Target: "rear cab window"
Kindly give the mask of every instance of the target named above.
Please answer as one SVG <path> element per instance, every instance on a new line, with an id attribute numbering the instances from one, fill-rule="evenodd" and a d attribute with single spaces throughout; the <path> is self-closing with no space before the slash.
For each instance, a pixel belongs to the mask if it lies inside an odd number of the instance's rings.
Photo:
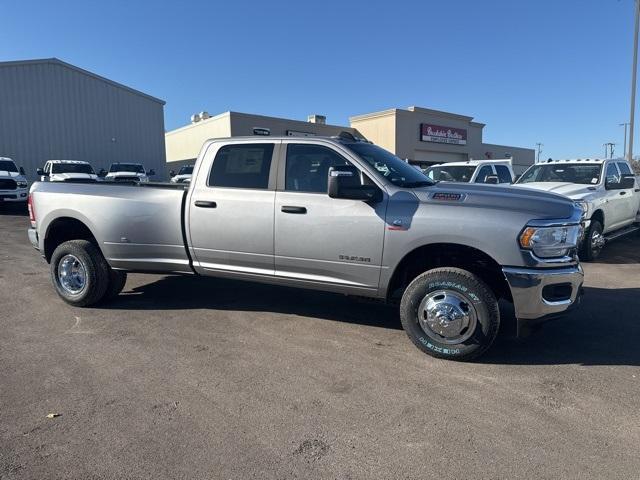
<path id="1" fill-rule="evenodd" d="M 512 183 L 513 180 L 510 173 L 509 168 L 504 165 L 495 165 L 496 172 L 499 179 L 499 183 Z"/>
<path id="2" fill-rule="evenodd" d="M 475 183 L 486 183 L 486 180 L 488 176 L 493 176 L 493 171 L 490 165 L 484 165 L 479 170 L 475 180 Z"/>
<path id="3" fill-rule="evenodd" d="M 208 186 L 215 187 L 250 189 L 267 189 L 269 185 L 269 180 L 274 148 L 274 143 L 254 144 L 246 144 L 223 145 L 216 153 L 208 178 Z"/>

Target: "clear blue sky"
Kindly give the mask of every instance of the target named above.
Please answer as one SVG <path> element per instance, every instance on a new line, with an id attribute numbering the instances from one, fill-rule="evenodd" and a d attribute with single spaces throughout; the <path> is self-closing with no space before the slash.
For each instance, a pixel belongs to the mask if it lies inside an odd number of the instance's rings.
<path id="1" fill-rule="evenodd" d="M 537 141 L 544 143 L 543 156 L 555 158 L 602 155 L 604 141 L 618 142 L 617 153 L 622 153 L 623 130 L 618 124 L 628 120 L 634 0 L 555 0 L 323 1 L 242 1 L 224 2 L 191 0 L 186 2 L 135 1 L 0 1 L 0 60 L 56 57 L 166 100 L 165 125 L 168 130 L 186 124 L 191 114 L 204 109 L 213 114 L 229 110 L 303 119 L 310 113 L 326 114 L 331 124 L 347 124 L 349 116 L 389 108 L 416 105 L 470 115 L 485 124 L 485 142 L 534 147 Z"/>

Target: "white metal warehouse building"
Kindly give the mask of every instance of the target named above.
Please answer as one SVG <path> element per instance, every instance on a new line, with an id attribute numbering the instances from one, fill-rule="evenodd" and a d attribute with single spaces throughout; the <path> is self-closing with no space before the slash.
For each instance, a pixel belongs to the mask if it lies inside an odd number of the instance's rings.
<path id="1" fill-rule="evenodd" d="M 53 59 L 0 62 L 0 156 L 9 157 L 24 168 L 30 180 L 36 180 L 36 170 L 50 159 L 84 160 L 90 162 L 96 171 L 115 162 L 137 162 L 159 173 L 164 172 L 165 160 L 164 127 L 164 101 L 59 60 Z"/>

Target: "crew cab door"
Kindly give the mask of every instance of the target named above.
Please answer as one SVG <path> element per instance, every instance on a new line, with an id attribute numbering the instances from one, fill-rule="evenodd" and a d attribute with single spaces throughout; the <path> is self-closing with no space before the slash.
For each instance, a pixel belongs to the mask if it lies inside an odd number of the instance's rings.
<path id="1" fill-rule="evenodd" d="M 282 144 L 283 155 L 279 169 L 275 208 L 275 276 L 285 280 L 294 280 L 311 284 L 336 284 L 340 291 L 349 290 L 357 291 L 377 289 L 379 283 L 385 227 L 386 194 L 383 201 L 372 205 L 363 201 L 330 198 L 327 193 L 327 177 L 330 166 L 354 165 L 345 152 L 338 151 L 330 145 L 290 141 Z"/>
<path id="2" fill-rule="evenodd" d="M 281 141 L 264 141 L 232 141 L 211 143 L 192 178 L 192 185 L 188 199 L 188 241 L 195 268 L 199 273 L 215 275 L 228 274 L 233 276 L 242 275 L 274 276 L 274 214 L 276 161 Z"/>
<path id="3" fill-rule="evenodd" d="M 634 222 L 640 208 L 640 192 L 636 190 L 640 188 L 638 184 L 638 180 L 636 179 L 634 187 L 628 189 L 620 190 L 620 194 L 624 198 L 625 206 L 625 219 L 630 223 Z M 634 175 L 629 165 L 625 162 L 618 162 L 617 164 L 621 175 Z M 623 195 L 622 192 L 626 192 Z"/>
<path id="4" fill-rule="evenodd" d="M 605 203 L 603 207 L 605 220 L 604 231 L 606 233 L 617 229 L 623 226 L 626 220 L 628 207 L 626 199 L 628 195 L 625 190 L 615 189 L 605 189 Z M 610 162 L 606 164 L 605 177 L 605 186 L 607 182 L 618 183 L 622 177 L 615 162 Z"/>

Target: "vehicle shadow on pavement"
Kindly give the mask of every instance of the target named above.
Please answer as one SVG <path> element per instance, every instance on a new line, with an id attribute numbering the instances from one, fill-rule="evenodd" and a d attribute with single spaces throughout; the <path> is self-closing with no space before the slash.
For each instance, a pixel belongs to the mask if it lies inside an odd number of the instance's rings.
<path id="1" fill-rule="evenodd" d="M 282 313 L 391 329 L 401 329 L 397 307 L 373 301 L 331 293 L 217 278 L 200 277 L 168 276 L 151 283 L 124 290 L 117 298 L 100 307 L 108 309 L 147 310 L 203 309 Z"/>
<path id="2" fill-rule="evenodd" d="M 619 365 L 640 366 L 640 350 L 638 343 L 640 336 L 640 288 L 626 288 L 611 289 L 586 287 L 581 305 L 566 317 L 548 322 L 525 338 L 521 339 L 499 338 L 497 344 L 478 361 L 482 363 L 532 365 L 575 364 L 586 365 Z"/>
<path id="3" fill-rule="evenodd" d="M 640 235 L 636 234 L 631 234 L 629 236 L 607 243 L 605 247 L 598 258 L 590 263 L 599 264 L 636 264 L 640 263 Z"/>
<path id="4" fill-rule="evenodd" d="M 4 202 L 0 204 L 0 215 L 9 215 L 14 216 L 19 215 L 24 216 L 28 216 L 28 211 L 26 203 L 20 203 Z"/>

